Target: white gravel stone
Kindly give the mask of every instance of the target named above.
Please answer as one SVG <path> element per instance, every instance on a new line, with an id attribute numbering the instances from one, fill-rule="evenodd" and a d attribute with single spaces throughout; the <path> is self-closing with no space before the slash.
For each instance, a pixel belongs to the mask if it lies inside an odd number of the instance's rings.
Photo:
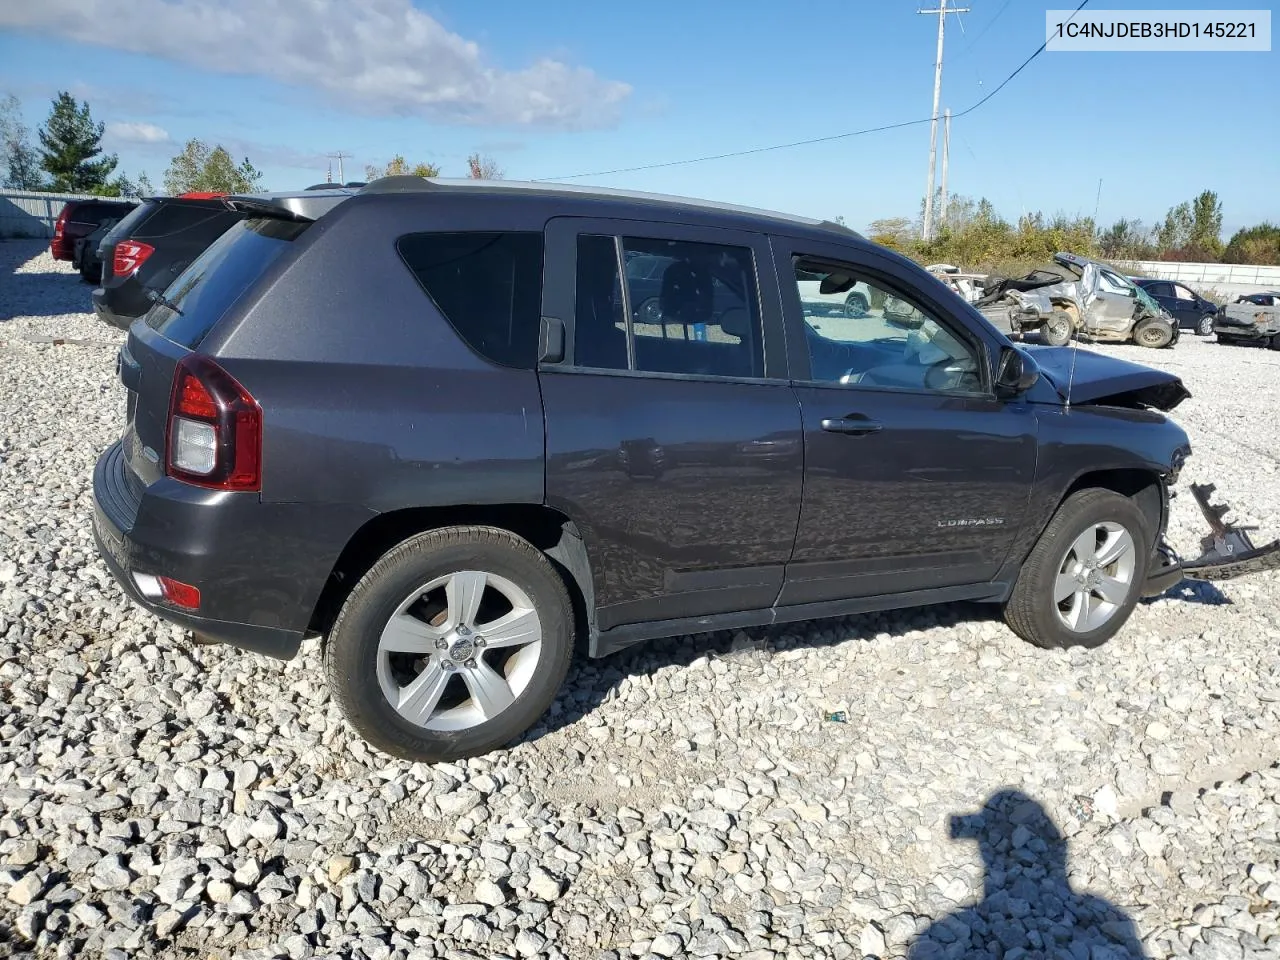
<path id="1" fill-rule="evenodd" d="M 93 541 L 91 483 L 97 454 L 120 436 L 126 408 L 113 363 L 124 337 L 88 312 L 89 288 L 38 242 L 0 242 L 0 890 L 0 928 L 17 940 L 17 955 L 149 958 L 194 955 L 438 960 L 520 956 L 574 960 L 706 955 L 778 960 L 961 955 L 982 910 L 1008 958 L 1031 932 L 1061 934 L 1057 949 L 1022 946 L 1027 955 L 1113 957 L 1131 928 L 1149 957 L 1245 960 L 1280 955 L 1280 575 L 1191 585 L 1139 605 L 1122 634 L 1099 650 L 1040 651 L 1020 642 L 990 612 L 965 606 L 910 610 L 662 641 L 575 666 L 540 733 L 491 756 L 435 766 L 389 760 L 353 737 L 325 692 L 317 640 L 287 663 L 200 644 L 129 602 L 100 561 Z M 1091 350 L 1177 371 L 1194 395 L 1172 414 L 1189 431 L 1194 449 L 1171 509 L 1169 538 L 1184 555 L 1195 555 L 1204 528 L 1186 484 L 1212 482 L 1259 543 L 1280 535 L 1280 419 L 1273 414 L 1280 353 L 1217 346 L 1188 334 L 1170 351 L 1096 345 Z M 954 837 L 947 818 L 974 814 L 1002 787 L 1014 787 L 1041 804 L 1066 843 L 1063 885 L 1037 886 L 1057 856 L 1026 810 L 1009 809 Z M 1065 928 L 1040 914 L 1068 885 L 1079 916 L 1105 915 L 1100 925 Z"/>

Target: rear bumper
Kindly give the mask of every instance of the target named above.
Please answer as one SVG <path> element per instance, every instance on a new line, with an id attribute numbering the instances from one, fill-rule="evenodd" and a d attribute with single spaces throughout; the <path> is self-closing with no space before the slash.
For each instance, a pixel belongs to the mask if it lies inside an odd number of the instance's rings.
<path id="1" fill-rule="evenodd" d="M 297 505 L 262 505 L 257 495 L 205 490 L 165 478 L 142 489 L 125 464 L 120 442 L 104 451 L 94 471 L 94 535 L 100 555 L 129 597 L 160 617 L 209 639 L 281 659 L 295 657 L 317 598 L 340 548 L 324 541 L 325 534 L 297 512 Z M 201 589 L 200 611 L 188 611 L 143 594 L 135 574 L 170 577 Z"/>
<path id="2" fill-rule="evenodd" d="M 1217 335 L 1233 339 L 1244 340 L 1268 340 L 1274 335 L 1275 331 L 1270 329 L 1252 324 L 1240 324 L 1226 323 L 1218 319 L 1213 325 L 1213 332 Z"/>
<path id="3" fill-rule="evenodd" d="M 91 300 L 94 312 L 104 323 L 127 330 L 134 320 L 146 313 L 150 305 L 140 294 L 134 294 L 125 286 L 106 288 L 98 286 L 92 291 Z"/>

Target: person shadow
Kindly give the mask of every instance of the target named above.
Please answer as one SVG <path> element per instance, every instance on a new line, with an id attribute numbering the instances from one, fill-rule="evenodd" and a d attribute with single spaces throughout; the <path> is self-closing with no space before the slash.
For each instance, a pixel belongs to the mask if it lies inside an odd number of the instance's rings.
<path id="1" fill-rule="evenodd" d="M 980 812 L 949 817 L 951 838 L 976 840 L 984 863 L 984 887 L 982 900 L 935 921 L 910 944 L 908 960 L 960 960 L 964 958 L 1051 958 L 1065 960 L 1116 960 L 1147 957 L 1132 920 L 1121 909 L 1101 898 L 1073 890 L 1067 874 L 1067 842 L 1039 802 L 1020 791 L 1009 789 L 993 793 Z"/>

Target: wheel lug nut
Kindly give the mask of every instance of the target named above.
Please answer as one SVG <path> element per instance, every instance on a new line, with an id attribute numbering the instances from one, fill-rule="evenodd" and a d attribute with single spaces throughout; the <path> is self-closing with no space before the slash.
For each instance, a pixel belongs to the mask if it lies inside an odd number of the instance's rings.
<path id="1" fill-rule="evenodd" d="M 442 638 L 435 641 L 435 645 L 436 649 L 441 650 L 445 650 L 448 646 L 447 641 Z"/>
<path id="2" fill-rule="evenodd" d="M 484 638 L 480 636 L 476 636 L 473 642 L 475 647 L 480 648 L 484 646 L 485 644 Z"/>
<path id="3" fill-rule="evenodd" d="M 445 661 L 442 665 L 445 672 L 451 672 L 455 667 L 452 661 Z"/>

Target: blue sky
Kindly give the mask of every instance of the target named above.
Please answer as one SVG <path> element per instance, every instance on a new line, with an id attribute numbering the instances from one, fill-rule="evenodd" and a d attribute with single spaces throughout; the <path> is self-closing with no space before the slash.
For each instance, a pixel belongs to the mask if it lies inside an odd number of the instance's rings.
<path id="1" fill-rule="evenodd" d="M 88 99 L 127 175 L 146 170 L 157 187 L 169 160 L 190 136 L 223 143 L 264 170 L 269 188 L 294 188 L 325 179 L 325 152 L 345 151 L 347 179 L 396 154 L 437 162 L 448 175 L 463 175 L 468 152 L 493 155 L 512 179 L 550 178 L 739 150 L 929 116 L 937 18 L 916 15 L 915 0 L 811 0 L 803 4 L 740 0 L 649 0 L 644 4 L 494 0 L 479 4 L 398 0 L 43 0 L 0 8 L 0 92 L 19 95 L 29 127 L 41 123 L 58 88 Z M 1280 53 L 1045 53 L 982 109 L 953 123 L 950 182 L 953 193 L 988 198 L 1009 219 L 1030 210 L 1092 213 L 1101 179 L 1100 222 L 1130 215 L 1152 224 L 1172 205 L 1210 187 L 1223 199 L 1226 230 L 1280 216 L 1274 136 L 1280 120 Z M 925 190 L 930 127 L 925 125 L 746 157 L 573 181 L 713 198 L 823 217 L 842 216 L 857 229 L 877 218 L 915 214 Z M 983 97 L 1044 41 L 1044 9 L 1075 4 L 1021 0 L 965 0 L 972 12 L 948 20 L 942 103 L 957 113 Z M 1091 7 L 1227 9 L 1230 3 L 1127 0 Z"/>

